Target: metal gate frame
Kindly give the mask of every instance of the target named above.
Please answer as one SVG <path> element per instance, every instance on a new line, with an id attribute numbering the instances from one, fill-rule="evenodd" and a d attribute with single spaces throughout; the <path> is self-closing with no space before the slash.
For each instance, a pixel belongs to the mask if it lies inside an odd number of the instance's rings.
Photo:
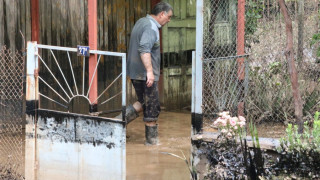
<path id="1" fill-rule="evenodd" d="M 100 167 L 99 177 L 112 174 L 111 179 L 126 179 L 126 150 L 125 146 L 126 142 L 126 128 L 124 118 L 120 121 L 112 118 L 107 118 L 76 114 L 54 111 L 53 110 L 39 109 L 39 98 L 41 94 L 39 91 L 39 78 L 38 74 L 39 68 L 38 62 L 39 58 L 38 49 L 43 49 L 64 51 L 71 52 L 77 52 L 77 48 L 71 48 L 54 46 L 42 45 L 35 42 L 28 42 L 27 61 L 26 96 L 26 143 L 25 152 L 26 156 L 25 167 L 25 176 L 26 180 L 51 179 L 45 176 L 51 172 L 45 172 L 41 167 L 46 166 L 44 164 L 53 160 L 64 161 L 57 153 L 58 150 L 68 151 L 73 148 L 78 150 L 69 152 L 69 156 L 82 157 L 79 167 L 85 163 L 98 166 L 103 164 L 109 167 Z M 122 113 L 125 114 L 126 100 L 126 53 L 110 52 L 106 51 L 90 50 L 90 54 L 93 54 L 122 57 Z M 93 178 L 99 175 L 91 176 L 97 174 L 95 169 L 89 170 L 82 167 L 76 175 L 71 176 L 70 174 L 74 173 L 69 166 L 77 166 L 78 161 L 74 161 L 73 164 L 66 160 L 61 163 L 62 167 L 57 167 L 63 170 L 70 168 L 70 172 L 65 172 L 65 177 L 77 177 L 77 179 L 85 179 L 90 176 Z M 61 128 L 71 133 L 70 137 L 71 141 L 66 141 L 56 140 L 52 137 L 51 128 L 52 123 Z M 112 159 L 118 159 L 117 166 L 113 162 L 107 162 L 103 158 L 95 157 L 95 154 L 100 152 L 100 156 Z M 84 96 L 84 90 L 82 94 L 78 93 L 71 98 L 81 96 L 85 98 L 92 104 L 94 103 L 89 100 L 88 95 Z M 78 151 L 82 151 L 92 155 L 88 159 L 81 153 L 77 155 Z M 40 148 L 45 148 L 50 144 L 52 150 L 44 150 Z M 86 131 L 89 126 L 93 128 L 90 133 Z M 113 169 L 112 172 L 108 172 L 108 169 Z M 89 87 L 88 94 L 92 83 L 92 81 Z M 67 124 L 74 124 L 73 127 Z M 101 133 L 103 137 L 98 137 Z M 45 151 L 45 155 L 40 153 Z M 99 63 L 97 63 L 96 72 Z M 114 167 L 120 168 L 115 170 Z M 57 116 L 59 120 L 55 119 Z M 108 135 L 105 131 L 108 131 Z"/>

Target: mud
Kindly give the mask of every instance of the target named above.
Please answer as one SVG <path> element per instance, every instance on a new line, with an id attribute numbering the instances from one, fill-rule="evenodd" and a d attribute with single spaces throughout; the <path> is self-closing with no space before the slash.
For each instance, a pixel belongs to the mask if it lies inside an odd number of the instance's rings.
<path id="1" fill-rule="evenodd" d="M 116 141 L 121 140 L 121 134 L 117 134 L 118 128 L 123 127 L 124 122 L 107 119 L 100 118 L 96 117 L 82 116 L 75 114 L 59 112 L 47 110 L 38 110 L 38 116 L 39 116 L 37 128 L 38 128 L 37 135 L 37 139 L 49 139 L 54 142 L 77 143 L 86 143 L 93 144 L 94 146 L 103 144 L 110 149 L 114 147 L 118 145 Z M 26 134 L 28 138 L 33 138 L 33 131 Z"/>
<path id="2" fill-rule="evenodd" d="M 189 161 L 191 146 L 191 142 L 190 138 L 191 132 L 191 114 L 189 113 L 161 112 L 158 120 L 159 128 L 159 144 L 154 146 L 148 146 L 144 145 L 145 141 L 145 126 L 141 114 L 138 119 L 134 121 L 127 126 L 127 137 L 126 156 L 127 165 L 126 180 L 133 180 L 186 180 L 190 179 L 190 176 L 188 168 L 185 162 L 178 158 L 161 153 L 163 152 L 172 153 L 183 157 L 181 150 Z"/>

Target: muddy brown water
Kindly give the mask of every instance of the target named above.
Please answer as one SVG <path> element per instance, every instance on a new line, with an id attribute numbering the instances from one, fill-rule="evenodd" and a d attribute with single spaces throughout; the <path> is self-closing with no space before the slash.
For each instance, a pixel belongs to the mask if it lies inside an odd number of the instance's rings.
<path id="1" fill-rule="evenodd" d="M 158 125 L 159 123 L 159 145 L 149 146 L 144 145 L 145 135 L 144 123 L 141 116 L 127 126 L 127 137 L 126 156 L 127 169 L 126 176 L 126 180 L 186 180 L 190 179 L 190 176 L 188 168 L 185 162 L 178 158 L 161 153 L 166 152 L 176 154 L 183 157 L 181 150 L 189 161 L 191 146 L 191 142 L 190 138 L 191 132 L 191 113 L 161 112 L 159 118 Z"/>
<path id="2" fill-rule="evenodd" d="M 141 116 L 127 126 L 127 141 L 126 152 L 127 170 L 126 174 L 127 180 L 186 180 L 190 179 L 190 175 L 186 163 L 180 159 L 172 156 L 163 154 L 162 152 L 167 152 L 176 154 L 183 157 L 181 150 L 189 161 L 191 148 L 191 142 L 190 138 L 191 132 L 191 116 L 190 112 L 176 113 L 178 112 L 161 112 L 159 119 L 159 138 L 160 142 L 159 145 L 153 146 L 145 146 L 144 143 L 145 135 L 144 124 Z M 260 137 L 280 138 L 284 136 L 286 126 L 281 123 L 262 123 L 256 125 Z M 210 126 L 205 126 L 203 130 L 206 131 L 216 131 L 218 130 L 208 127 Z"/>

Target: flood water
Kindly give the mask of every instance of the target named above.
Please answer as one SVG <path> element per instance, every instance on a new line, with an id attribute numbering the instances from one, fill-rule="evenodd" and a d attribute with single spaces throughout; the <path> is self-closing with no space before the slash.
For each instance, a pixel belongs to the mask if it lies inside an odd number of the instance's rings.
<path id="1" fill-rule="evenodd" d="M 190 136 L 191 132 L 191 113 L 161 112 L 160 114 L 158 122 L 159 126 L 159 145 L 149 146 L 144 145 L 145 135 L 144 123 L 141 116 L 127 126 L 127 137 L 126 156 L 127 165 L 126 168 L 126 180 L 186 180 L 190 179 L 190 176 L 188 168 L 185 162 L 178 158 L 161 153 L 164 152 L 172 153 L 183 157 L 181 151 L 183 152 L 189 161 L 190 156 L 191 144 Z"/>

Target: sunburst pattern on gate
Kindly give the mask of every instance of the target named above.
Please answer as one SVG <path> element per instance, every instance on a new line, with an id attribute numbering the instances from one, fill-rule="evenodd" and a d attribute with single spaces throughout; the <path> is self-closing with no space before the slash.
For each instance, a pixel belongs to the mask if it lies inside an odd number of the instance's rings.
<path id="1" fill-rule="evenodd" d="M 126 54 L 122 53 L 104 51 L 90 50 L 90 54 L 98 54 L 97 62 L 91 80 L 88 76 L 88 58 L 84 57 L 76 57 L 76 59 L 81 59 L 81 64 L 78 60 L 76 63 L 80 64 L 81 68 L 77 68 L 77 71 L 73 65 L 76 62 L 72 62 L 77 51 L 77 48 L 68 48 L 64 47 L 41 45 L 36 45 L 35 55 L 36 55 L 34 60 L 38 59 L 40 63 L 40 72 L 38 78 L 40 87 L 38 95 L 43 98 L 65 109 L 68 109 L 72 100 L 78 97 L 82 97 L 88 101 L 90 105 L 96 104 L 103 105 L 121 95 L 122 95 L 122 105 L 125 106 L 125 95 L 126 76 L 125 72 Z M 116 77 L 100 92 L 94 100 L 89 98 L 89 94 L 93 87 L 94 76 L 98 76 L 98 68 L 100 63 L 104 56 L 107 57 L 113 56 L 114 57 L 120 57 L 122 60 L 122 72 L 119 72 L 116 76 L 116 72 L 114 73 Z M 111 92 L 106 95 L 106 92 L 122 78 L 122 89 L 117 92 Z"/>

